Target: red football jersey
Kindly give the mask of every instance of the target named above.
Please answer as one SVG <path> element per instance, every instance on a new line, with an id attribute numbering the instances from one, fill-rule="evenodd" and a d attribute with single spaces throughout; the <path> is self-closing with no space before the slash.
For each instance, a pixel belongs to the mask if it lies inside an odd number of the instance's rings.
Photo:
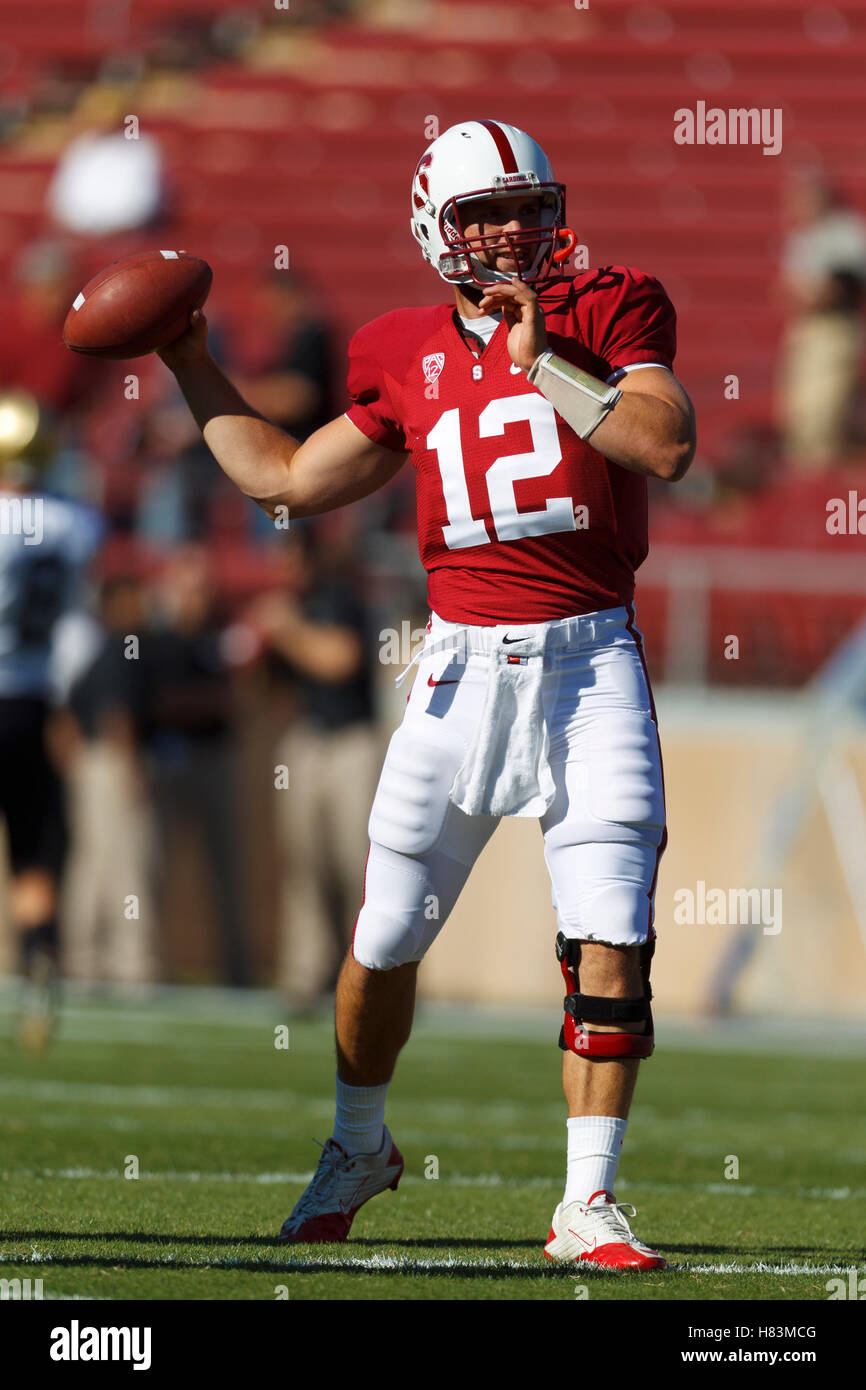
<path id="1" fill-rule="evenodd" d="M 646 478 L 613 464 L 575 434 L 510 359 L 503 320 L 478 359 L 461 336 L 453 304 L 390 311 L 360 329 L 349 343 L 349 419 L 371 439 L 391 449 L 410 452 L 416 471 L 419 552 L 428 576 L 429 606 L 446 621 L 485 624 L 545 621 L 627 604 L 634 594 L 634 573 L 647 554 Z M 675 311 L 659 281 L 637 270 L 608 266 L 540 290 L 550 350 L 605 382 L 619 367 L 654 362 L 671 369 L 676 351 Z"/>

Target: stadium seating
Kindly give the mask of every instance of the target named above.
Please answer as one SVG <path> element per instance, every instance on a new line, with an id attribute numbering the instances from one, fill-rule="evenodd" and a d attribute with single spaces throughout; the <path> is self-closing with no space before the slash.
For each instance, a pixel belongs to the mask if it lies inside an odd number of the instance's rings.
<path id="1" fill-rule="evenodd" d="M 320 290 L 343 343 L 357 325 L 393 306 L 434 301 L 443 290 L 422 265 L 408 231 L 408 177 L 429 134 L 469 115 L 491 115 L 523 125 L 543 143 L 568 187 L 569 217 L 593 264 L 632 263 L 657 273 L 677 305 L 680 322 L 679 371 L 699 410 L 702 462 L 710 464 L 745 421 L 769 420 L 782 317 L 774 285 L 785 228 L 781 203 L 785 180 L 797 167 L 818 167 L 839 179 L 857 207 L 866 211 L 863 131 L 866 127 L 866 15 L 859 0 L 805 10 L 792 0 L 731 0 L 722 10 L 701 0 L 664 0 L 652 6 L 617 0 L 588 8 L 523 0 L 476 0 L 415 6 L 368 5 L 351 18 L 299 25 L 290 11 L 233 6 L 225 0 L 144 0 L 117 13 L 81 0 L 52 0 L 35 8 L 0 0 L 4 65 L 17 100 L 35 91 L 47 73 L 96 77 L 105 58 L 148 48 L 177 17 L 208 27 L 221 14 L 243 11 L 259 22 L 239 53 L 194 69 L 167 94 L 163 74 L 152 72 L 128 92 L 129 106 L 167 152 L 173 187 L 172 219 L 159 234 L 207 255 L 216 268 L 215 311 L 240 312 L 248 276 L 281 245 Z M 62 139 L 54 144 L 25 120 L 0 153 L 0 281 L 6 276 L 17 249 L 44 231 L 43 199 Z M 673 140 L 674 110 L 702 101 L 724 107 L 782 108 L 784 158 L 765 155 L 757 146 L 680 146 Z M 92 270 L 108 257 L 106 244 L 84 248 Z M 733 373 L 739 380 L 738 400 L 725 399 L 725 381 Z"/>

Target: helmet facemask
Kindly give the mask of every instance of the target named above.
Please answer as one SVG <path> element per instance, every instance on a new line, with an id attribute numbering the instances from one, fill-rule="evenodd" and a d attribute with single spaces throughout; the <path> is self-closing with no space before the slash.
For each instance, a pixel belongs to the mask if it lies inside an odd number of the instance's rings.
<path id="1" fill-rule="evenodd" d="M 442 239 L 451 254 L 440 255 L 438 268 L 443 277 L 455 283 L 471 283 L 481 287 L 494 283 L 508 282 L 517 278 L 529 284 L 538 284 L 551 278 L 573 249 L 576 239 L 571 229 L 563 226 L 565 211 L 565 191 L 561 183 L 541 183 L 534 174 L 522 176 L 518 187 L 513 176 L 495 180 L 493 186 L 458 195 L 448 200 L 439 213 L 439 227 Z M 471 237 L 466 236 L 464 215 L 467 205 L 487 199 L 525 198 L 527 194 L 540 195 L 542 199 L 540 223 L 535 226 Z M 514 272 L 501 271 L 483 265 L 477 253 L 494 251 L 511 256 L 515 264 Z M 564 246 L 559 244 L 562 238 L 566 238 Z"/>

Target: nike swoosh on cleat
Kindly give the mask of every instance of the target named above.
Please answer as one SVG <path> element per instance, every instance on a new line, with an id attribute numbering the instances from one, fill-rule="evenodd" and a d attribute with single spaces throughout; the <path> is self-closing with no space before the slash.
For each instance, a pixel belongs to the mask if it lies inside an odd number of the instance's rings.
<path id="1" fill-rule="evenodd" d="M 458 679 L 454 679 L 434 680 L 431 675 L 428 679 L 428 687 L 434 687 L 446 684 L 460 683 Z"/>
<path id="2" fill-rule="evenodd" d="M 350 1198 L 347 1202 L 340 1198 L 338 1203 L 341 1214 L 345 1216 L 351 1216 L 352 1212 L 356 1209 L 357 1200 L 365 1183 L 360 1182 L 352 1192 Z"/>
<path id="3" fill-rule="evenodd" d="M 593 1237 L 591 1245 L 587 1242 L 576 1232 L 571 1229 L 573 1228 L 567 1228 L 568 1232 L 574 1236 L 587 1250 L 591 1252 L 595 1250 L 597 1243 L 597 1238 Z"/>

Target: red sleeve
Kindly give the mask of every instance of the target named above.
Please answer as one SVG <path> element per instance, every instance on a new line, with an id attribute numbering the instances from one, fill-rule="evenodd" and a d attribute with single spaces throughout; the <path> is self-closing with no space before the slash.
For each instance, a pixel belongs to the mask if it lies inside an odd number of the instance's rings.
<path id="1" fill-rule="evenodd" d="M 368 329 L 362 329 L 351 339 L 348 350 L 349 362 L 347 385 L 352 404 L 346 412 L 347 417 L 374 442 L 396 451 L 405 451 L 407 447 L 404 431 L 392 398 L 392 389 L 396 395 L 396 383 L 377 359 L 378 355 Z"/>
<path id="2" fill-rule="evenodd" d="M 590 307 L 590 346 L 592 351 L 610 366 L 611 373 L 620 368 L 641 363 L 656 363 L 672 369 L 676 351 L 676 312 L 664 289 L 658 280 L 637 270 L 617 267 L 612 269 L 619 281 L 603 293 L 593 297 Z"/>

